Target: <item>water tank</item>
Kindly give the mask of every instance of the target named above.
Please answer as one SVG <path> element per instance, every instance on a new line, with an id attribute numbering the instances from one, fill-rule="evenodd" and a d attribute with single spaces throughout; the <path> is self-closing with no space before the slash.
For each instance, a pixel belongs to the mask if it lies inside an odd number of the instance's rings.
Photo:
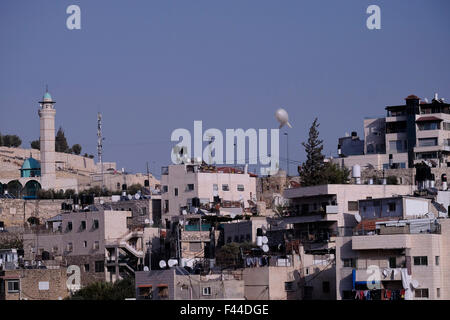
<path id="1" fill-rule="evenodd" d="M 352 177 L 355 178 L 360 178 L 361 176 L 361 169 L 360 165 L 354 165 L 352 168 Z"/>

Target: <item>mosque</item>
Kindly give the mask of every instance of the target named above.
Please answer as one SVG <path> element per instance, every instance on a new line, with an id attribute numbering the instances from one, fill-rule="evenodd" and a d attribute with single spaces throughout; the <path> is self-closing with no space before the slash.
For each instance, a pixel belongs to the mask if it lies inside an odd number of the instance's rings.
<path id="1" fill-rule="evenodd" d="M 12 179 L 0 179 L 0 195 L 17 198 L 31 199 L 36 198 L 39 189 L 46 189 L 63 190 L 72 189 L 78 192 L 78 179 L 69 177 L 56 177 L 55 127 L 55 120 L 56 110 L 54 106 L 55 103 L 47 89 L 39 104 L 40 106 L 38 113 L 40 120 L 40 161 L 32 157 L 32 150 L 30 156 L 24 160 L 20 170 L 20 178 Z"/>

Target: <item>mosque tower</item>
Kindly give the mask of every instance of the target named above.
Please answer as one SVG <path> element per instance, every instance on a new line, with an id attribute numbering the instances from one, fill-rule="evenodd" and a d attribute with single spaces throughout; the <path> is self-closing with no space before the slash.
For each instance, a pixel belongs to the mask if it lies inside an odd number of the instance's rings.
<path id="1" fill-rule="evenodd" d="M 40 107 L 38 112 L 40 119 L 40 151 L 41 173 L 41 183 L 42 189 L 54 189 L 56 180 L 55 165 L 55 117 L 56 111 L 54 107 L 55 101 L 54 102 L 47 88 L 43 98 L 39 103 Z"/>

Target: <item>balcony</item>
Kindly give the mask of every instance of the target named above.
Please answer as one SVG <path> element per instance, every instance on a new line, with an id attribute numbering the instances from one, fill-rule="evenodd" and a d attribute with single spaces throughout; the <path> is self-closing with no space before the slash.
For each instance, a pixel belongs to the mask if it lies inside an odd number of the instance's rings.
<path id="1" fill-rule="evenodd" d="M 380 267 L 380 280 L 383 281 L 401 281 L 402 279 L 401 272 L 402 268 L 384 268 Z M 369 282 L 373 280 L 373 269 L 355 269 L 355 281 L 358 282 Z"/>
<path id="2" fill-rule="evenodd" d="M 325 210 L 327 214 L 337 214 L 338 212 L 338 205 L 327 205 Z"/>
<path id="3" fill-rule="evenodd" d="M 424 146 L 420 146 L 414 147 L 414 152 L 417 153 L 428 152 L 445 151 L 450 152 L 450 146 L 442 144 L 437 144 L 439 145 Z"/>

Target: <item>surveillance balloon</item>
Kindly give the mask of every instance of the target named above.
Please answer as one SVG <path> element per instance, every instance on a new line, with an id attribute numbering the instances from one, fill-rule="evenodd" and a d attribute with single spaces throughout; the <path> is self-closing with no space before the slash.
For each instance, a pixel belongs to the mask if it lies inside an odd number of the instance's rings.
<path id="1" fill-rule="evenodd" d="M 288 114 L 286 110 L 282 108 L 280 108 L 276 111 L 275 116 L 275 117 L 280 124 L 279 128 L 281 129 L 284 125 L 286 125 L 290 128 L 292 128 L 291 124 L 289 122 L 289 118 Z"/>

